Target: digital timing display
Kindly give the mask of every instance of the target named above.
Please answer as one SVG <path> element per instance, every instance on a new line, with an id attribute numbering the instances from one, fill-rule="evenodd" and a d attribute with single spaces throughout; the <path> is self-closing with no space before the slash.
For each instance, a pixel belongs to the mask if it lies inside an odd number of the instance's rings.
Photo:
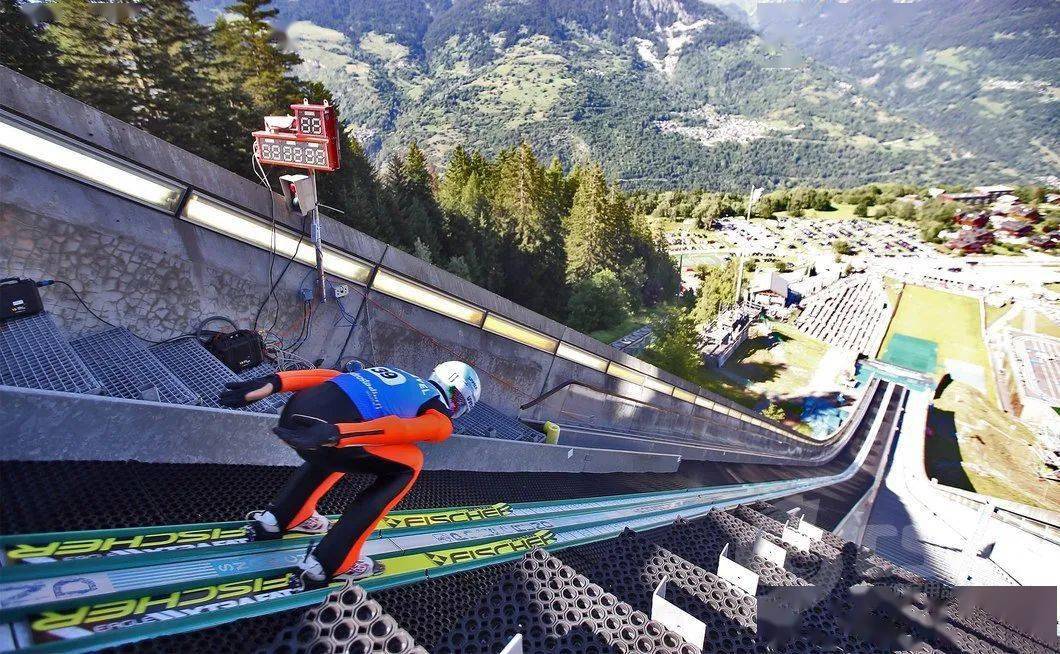
<path id="1" fill-rule="evenodd" d="M 259 160 L 264 164 L 285 165 L 295 167 L 310 167 L 325 170 L 331 170 L 337 167 L 331 156 L 331 149 L 327 141 L 315 141 L 297 140 L 293 138 L 285 138 L 274 135 L 267 136 L 255 135 L 255 145 Z"/>
<path id="2" fill-rule="evenodd" d="M 325 132 L 323 119 L 320 112 L 303 110 L 299 112 L 298 119 L 298 131 L 303 134 L 315 136 L 324 136 Z"/>
<path id="3" fill-rule="evenodd" d="M 295 116 L 266 117 L 265 130 L 253 132 L 255 157 L 263 164 L 327 171 L 338 170 L 340 163 L 339 134 L 336 111 L 331 105 L 302 103 L 289 106 Z"/>

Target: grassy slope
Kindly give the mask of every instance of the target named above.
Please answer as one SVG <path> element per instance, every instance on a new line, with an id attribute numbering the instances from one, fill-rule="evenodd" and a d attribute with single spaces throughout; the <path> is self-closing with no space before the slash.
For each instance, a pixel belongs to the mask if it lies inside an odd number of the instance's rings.
<path id="1" fill-rule="evenodd" d="M 1035 320 L 1035 331 L 1040 334 L 1056 338 L 1060 338 L 1060 326 L 1050 320 L 1045 316 L 1039 313 L 1036 313 Z"/>
<path id="2" fill-rule="evenodd" d="M 987 326 L 991 326 L 1010 309 L 1010 303 L 1006 303 L 1001 306 L 997 307 L 986 305 L 986 322 Z"/>
<path id="3" fill-rule="evenodd" d="M 931 423 L 934 429 L 925 442 L 925 463 L 928 475 L 936 478 L 943 484 L 1053 510 L 1060 510 L 1060 485 L 1038 479 L 1038 472 L 1041 462 L 1030 447 L 1036 442 L 1035 435 L 1026 427 L 997 408 L 981 393 L 972 387 L 956 382 L 951 384 L 934 404 L 935 409 Z M 944 425 L 951 424 L 947 412 L 952 412 L 952 422 L 956 427 L 956 438 Z"/>
<path id="4" fill-rule="evenodd" d="M 652 313 L 647 310 L 641 310 L 617 325 L 592 332 L 589 335 L 603 343 L 608 344 L 651 322 Z"/>
<path id="5" fill-rule="evenodd" d="M 772 322 L 772 334 L 781 340 L 771 347 L 767 336 L 750 339 L 740 346 L 723 370 L 705 369 L 702 381 L 707 388 L 748 407 L 754 407 L 766 394 L 788 400 L 785 404 L 793 408 L 792 400 L 799 399 L 828 349 L 827 344 L 807 336 L 787 325 Z"/>
<path id="6" fill-rule="evenodd" d="M 936 342 L 938 346 L 938 375 L 944 374 L 945 359 L 954 359 L 980 366 L 984 369 L 986 390 L 989 397 L 996 402 L 996 390 L 991 366 L 981 332 L 979 303 L 973 298 L 907 284 L 885 338 L 881 352 L 885 352 L 894 334 L 899 333 Z"/>

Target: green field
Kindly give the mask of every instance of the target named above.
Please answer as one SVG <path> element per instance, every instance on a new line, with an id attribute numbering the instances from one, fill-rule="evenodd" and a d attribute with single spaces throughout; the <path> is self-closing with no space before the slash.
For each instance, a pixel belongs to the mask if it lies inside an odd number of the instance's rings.
<path id="1" fill-rule="evenodd" d="M 947 370 L 947 359 L 982 368 L 985 393 L 996 402 L 996 390 L 991 366 L 982 336 L 979 303 L 974 298 L 906 284 L 880 351 L 885 352 L 896 334 L 903 334 L 937 343 L 938 366 L 935 372 L 939 376 L 947 372 L 959 377 L 959 371 Z"/>

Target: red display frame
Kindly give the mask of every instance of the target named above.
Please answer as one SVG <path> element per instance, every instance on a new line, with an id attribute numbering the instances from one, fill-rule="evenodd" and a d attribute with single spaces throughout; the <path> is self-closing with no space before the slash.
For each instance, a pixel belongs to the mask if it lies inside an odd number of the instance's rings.
<path id="1" fill-rule="evenodd" d="M 255 158 L 262 164 L 327 172 L 338 170 L 340 166 L 339 129 L 335 108 L 327 104 L 296 103 L 289 106 L 295 117 L 290 129 L 267 129 L 253 132 Z"/>
<path id="2" fill-rule="evenodd" d="M 333 106 L 329 105 L 301 104 L 293 104 L 289 106 L 295 117 L 295 133 L 301 136 L 332 139 L 338 138 L 338 132 L 337 115 Z"/>
<path id="3" fill-rule="evenodd" d="M 338 145 L 337 139 L 318 138 L 303 136 L 289 132 L 258 131 L 253 133 L 254 141 L 254 156 L 263 164 L 330 172 L 337 170 L 340 165 Z M 299 156 L 292 154 L 297 151 L 304 152 L 308 151 L 323 153 L 323 163 L 316 156 L 311 162 L 306 155 Z M 276 146 L 283 148 L 284 144 L 290 148 L 291 156 L 284 158 L 283 153 L 276 157 Z"/>

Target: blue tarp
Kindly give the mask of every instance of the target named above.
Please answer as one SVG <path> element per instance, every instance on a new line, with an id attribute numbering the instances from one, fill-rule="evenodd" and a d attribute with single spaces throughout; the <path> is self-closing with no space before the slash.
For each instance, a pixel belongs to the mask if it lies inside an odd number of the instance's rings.
<path id="1" fill-rule="evenodd" d="M 836 396 L 814 397 L 808 397 L 804 400 L 801 418 L 802 422 L 811 426 L 815 437 L 821 437 L 835 431 L 846 418 L 849 412 L 847 407 L 838 405 L 845 400 L 840 394 Z"/>

